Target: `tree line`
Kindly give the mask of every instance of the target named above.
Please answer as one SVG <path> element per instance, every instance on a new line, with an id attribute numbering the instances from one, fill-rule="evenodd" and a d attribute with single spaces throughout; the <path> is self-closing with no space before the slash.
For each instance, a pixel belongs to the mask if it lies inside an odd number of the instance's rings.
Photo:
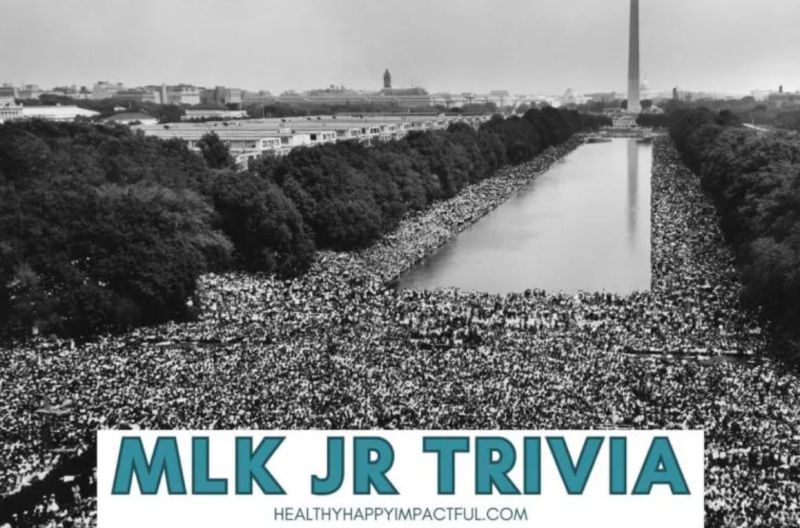
<path id="1" fill-rule="evenodd" d="M 702 99 L 696 102 L 679 101 L 675 99 L 664 102 L 659 105 L 665 112 L 658 114 L 640 114 L 637 119 L 639 126 L 654 128 L 668 128 L 674 113 L 681 110 L 695 110 L 706 109 L 714 112 L 727 111 L 735 115 L 738 120 L 744 123 L 765 127 L 772 127 L 800 132 L 800 103 L 788 104 L 781 106 L 768 102 L 758 102 L 751 95 L 740 99 Z"/>
<path id="2" fill-rule="evenodd" d="M 18 99 L 17 102 L 25 106 L 60 105 L 74 105 L 84 109 L 98 112 L 99 114 L 93 118 L 78 118 L 83 121 L 99 121 L 119 113 L 119 108 L 124 108 L 126 112 L 145 113 L 155 118 L 161 123 L 181 122 L 181 118 L 185 113 L 185 108 L 174 104 L 163 104 L 123 99 L 114 97 L 96 100 L 92 99 L 74 99 L 68 96 L 44 94 L 37 99 Z"/>
<path id="3" fill-rule="evenodd" d="M 441 105 L 423 105 L 416 107 L 404 107 L 395 102 L 362 102 L 356 101 L 345 103 L 331 103 L 283 102 L 277 101 L 258 103 L 244 103 L 240 105 L 251 118 L 275 118 L 343 114 L 431 114 L 435 113 L 477 115 L 495 113 L 500 110 L 494 102 L 464 104 L 459 107 L 448 107 Z M 508 106 L 501 109 L 510 113 L 512 107 Z"/>
<path id="4" fill-rule="evenodd" d="M 737 116 L 727 109 L 717 113 L 707 109 L 676 110 L 671 116 L 669 132 L 677 148 L 688 166 L 700 176 L 703 188 L 714 200 L 724 235 L 735 251 L 743 284 L 742 298 L 749 305 L 763 308 L 765 312 L 780 327 L 782 335 L 794 340 L 800 333 L 797 323 L 800 319 L 800 137 L 796 133 L 781 131 L 766 134 L 741 127 Z"/>
<path id="5" fill-rule="evenodd" d="M 3 337 L 24 336 L 34 331 L 81 338 L 190 316 L 197 307 L 193 300 L 197 278 L 205 272 L 235 270 L 270 273 L 282 278 L 300 275 L 309 268 L 317 248 L 347 250 L 368 246 L 397 225 L 404 215 L 456 194 L 465 186 L 491 176 L 502 165 L 527 161 L 549 146 L 565 142 L 572 134 L 604 124 L 604 119 L 550 108 L 504 119 L 497 116 L 477 130 L 457 124 L 444 131 L 419 132 L 370 148 L 350 142 L 296 149 L 284 158 L 262 160 L 246 173 L 232 171 L 229 155 L 212 134 L 202 141 L 203 156 L 198 156 L 181 140 L 162 140 L 119 126 L 29 120 L 0 124 L 0 311 L 0 333 Z"/>

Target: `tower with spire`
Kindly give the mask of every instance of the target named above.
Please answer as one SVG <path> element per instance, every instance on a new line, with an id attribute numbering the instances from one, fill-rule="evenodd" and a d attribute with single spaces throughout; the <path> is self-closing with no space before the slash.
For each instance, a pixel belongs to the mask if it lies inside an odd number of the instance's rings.
<path id="1" fill-rule="evenodd" d="M 386 69 L 383 76 L 383 85 L 384 89 L 390 89 L 392 88 L 391 81 L 391 75 L 388 69 Z"/>
<path id="2" fill-rule="evenodd" d="M 630 5 L 629 59 L 628 78 L 628 112 L 637 114 L 641 111 L 640 96 L 640 80 L 639 31 L 639 0 L 631 0 Z"/>

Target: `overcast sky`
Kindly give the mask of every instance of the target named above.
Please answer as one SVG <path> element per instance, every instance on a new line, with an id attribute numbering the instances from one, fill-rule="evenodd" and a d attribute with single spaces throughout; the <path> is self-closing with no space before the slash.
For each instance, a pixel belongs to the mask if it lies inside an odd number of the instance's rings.
<path id="1" fill-rule="evenodd" d="M 119 81 L 131 85 L 183 82 L 209 86 L 218 84 L 249 89 L 265 89 L 278 93 L 289 88 L 303 90 L 335 84 L 361 89 L 379 89 L 384 68 L 391 69 L 396 87 L 418 85 L 433 91 L 478 91 L 505 89 L 518 93 L 561 94 L 568 86 L 579 92 L 625 89 L 629 0 L 0 0 L 0 82 L 32 83 L 47 87 L 59 84 L 91 85 L 97 80 Z M 792 91 L 800 89 L 800 0 L 641 0 L 641 71 L 656 91 L 679 85 L 685 89 L 748 93 L 751 89 L 776 88 L 781 82 Z"/>

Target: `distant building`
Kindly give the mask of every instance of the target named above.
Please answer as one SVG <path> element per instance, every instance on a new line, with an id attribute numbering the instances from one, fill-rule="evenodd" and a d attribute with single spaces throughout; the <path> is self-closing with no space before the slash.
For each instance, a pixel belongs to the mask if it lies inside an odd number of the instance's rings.
<path id="1" fill-rule="evenodd" d="M 564 94 L 561 99 L 561 106 L 580 105 L 588 102 L 588 98 L 587 98 L 581 94 L 577 94 L 569 87 Z"/>
<path id="2" fill-rule="evenodd" d="M 218 86 L 212 89 L 203 89 L 201 92 L 201 103 L 205 105 L 240 105 L 243 101 L 243 90 L 234 88 L 227 88 L 223 86 Z"/>
<path id="3" fill-rule="evenodd" d="M 368 145 L 401 138 L 413 130 L 445 130 L 452 122 L 462 122 L 476 128 L 489 119 L 489 115 L 471 116 L 418 115 L 405 114 L 350 116 L 341 114 L 336 116 L 308 116 L 293 118 L 252 119 L 231 121 L 186 122 L 135 127 L 148 135 L 166 139 L 177 138 L 185 140 L 189 148 L 199 152 L 198 141 L 207 133 L 214 132 L 230 150 L 240 168 L 246 167 L 249 161 L 265 154 L 280 156 L 287 154 L 295 148 L 338 142 L 356 142 Z"/>
<path id="4" fill-rule="evenodd" d="M 391 75 L 388 69 L 386 69 L 383 76 L 383 88 L 386 89 L 390 89 L 392 88 Z"/>
<path id="5" fill-rule="evenodd" d="M 168 104 L 167 97 L 166 85 L 163 84 L 159 86 L 154 86 L 150 85 L 145 87 L 146 89 L 151 90 L 156 94 L 157 98 L 157 102 L 162 105 Z"/>
<path id="6" fill-rule="evenodd" d="M 72 98 L 73 99 L 85 99 L 88 97 L 89 93 L 86 87 L 81 87 L 80 92 L 75 84 L 68 86 L 58 86 L 49 91 L 43 92 L 42 95 L 53 95 Z"/>
<path id="7" fill-rule="evenodd" d="M 447 108 L 459 108 L 463 106 L 466 102 L 466 98 L 462 95 L 458 94 L 449 94 L 445 96 L 447 103 Z"/>
<path id="8" fill-rule="evenodd" d="M 179 105 L 199 105 L 201 101 L 200 98 L 200 89 L 194 86 L 182 84 L 172 86 L 167 86 L 161 90 L 165 92 L 165 96 L 162 96 L 166 102 L 162 101 L 162 104 Z"/>
<path id="9" fill-rule="evenodd" d="M 352 104 L 365 104 L 370 102 L 370 97 L 366 93 L 332 85 L 329 88 L 312 90 L 302 94 L 291 92 L 285 92 L 278 97 L 277 101 L 282 103 L 291 104 L 323 105 L 328 106 L 336 105 L 339 106 L 346 106 Z"/>
<path id="10" fill-rule="evenodd" d="M 17 104 L 14 98 L 0 95 L 0 123 L 14 119 L 18 119 L 22 117 L 22 106 Z"/>
<path id="11" fill-rule="evenodd" d="M 640 84 L 640 102 L 643 100 L 652 98 L 652 95 L 649 82 L 646 76 L 645 76 Z"/>
<path id="12" fill-rule="evenodd" d="M 5 98 L 16 99 L 18 98 L 17 87 L 7 83 L 0 86 L 0 98 Z"/>
<path id="13" fill-rule="evenodd" d="M 636 122 L 636 116 L 628 112 L 624 111 L 618 111 L 612 114 L 608 114 L 612 119 L 612 128 L 622 130 L 637 128 L 638 126 Z"/>
<path id="14" fill-rule="evenodd" d="M 246 111 L 242 110 L 221 110 L 215 109 L 203 110 L 187 109 L 184 115 L 180 116 L 182 121 L 222 120 L 233 119 L 243 119 L 248 117 Z"/>
<path id="15" fill-rule="evenodd" d="M 114 123 L 128 125 L 133 125 L 137 124 L 146 125 L 155 125 L 159 122 L 155 117 L 142 113 L 121 113 L 110 116 L 102 121 L 105 123 Z"/>
<path id="16" fill-rule="evenodd" d="M 461 107 L 465 104 L 465 100 L 464 96 L 457 94 L 453 94 L 446 92 L 438 93 L 431 96 L 431 103 L 435 106 L 440 106 L 448 109 Z"/>
<path id="17" fill-rule="evenodd" d="M 585 96 L 588 102 L 599 103 L 609 103 L 617 100 L 621 98 L 614 90 L 610 92 L 599 92 L 586 94 Z"/>
<path id="18" fill-rule="evenodd" d="M 768 102 L 775 107 L 778 108 L 788 104 L 800 104 L 800 92 L 791 93 L 787 92 L 780 91 L 777 93 L 773 93 L 768 96 Z"/>
<path id="19" fill-rule="evenodd" d="M 90 118 L 100 115 L 99 113 L 72 105 L 61 105 L 57 106 L 23 106 L 21 118 L 36 118 L 57 121 L 72 121 L 79 117 Z"/>
<path id="20" fill-rule="evenodd" d="M 106 81 L 98 81 L 94 86 L 92 90 L 91 98 L 95 100 L 100 100 L 114 97 L 118 92 L 124 89 L 123 85 L 120 83 L 110 83 Z"/>
<path id="21" fill-rule="evenodd" d="M 267 91 L 251 92 L 244 91 L 242 95 L 242 102 L 244 105 L 257 104 L 271 104 L 275 103 L 276 99 L 271 93 Z"/>
<path id="22" fill-rule="evenodd" d="M 17 91 L 17 99 L 38 99 L 43 94 L 43 90 L 40 89 L 38 85 L 27 84 L 20 87 Z"/>
<path id="23" fill-rule="evenodd" d="M 425 89 L 417 87 L 411 88 L 385 88 L 380 92 L 368 98 L 368 101 L 375 103 L 391 104 L 406 108 L 429 107 L 434 106 L 434 99 Z"/>
<path id="24" fill-rule="evenodd" d="M 513 106 L 514 102 L 509 92 L 505 90 L 493 90 L 495 91 L 490 91 L 487 98 L 489 103 L 493 103 L 499 108 L 506 106 Z"/>
<path id="25" fill-rule="evenodd" d="M 116 92 L 114 98 L 119 100 L 143 103 L 160 103 L 160 98 L 157 92 L 151 89 L 143 88 L 133 88 L 131 89 L 123 89 Z"/>
<path id="26" fill-rule="evenodd" d="M 164 139 L 170 139 L 177 138 L 186 141 L 188 147 L 195 152 L 201 152 L 198 145 L 202 137 L 213 131 L 228 148 L 236 163 L 238 168 L 246 168 L 249 162 L 268 153 L 275 155 L 283 155 L 294 147 L 310 144 L 310 136 L 297 137 L 290 133 L 281 134 L 279 130 L 244 130 L 233 128 L 227 128 L 211 129 L 198 124 L 191 128 L 181 127 L 173 124 L 158 126 L 147 126 L 140 128 L 148 135 Z"/>

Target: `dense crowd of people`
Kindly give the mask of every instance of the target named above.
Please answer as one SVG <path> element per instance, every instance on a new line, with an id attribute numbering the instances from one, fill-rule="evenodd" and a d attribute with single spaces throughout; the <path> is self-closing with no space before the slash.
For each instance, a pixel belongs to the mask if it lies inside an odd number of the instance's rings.
<path id="1" fill-rule="evenodd" d="M 12 496 L 53 467 L 73 449 L 90 449 L 97 428 L 227 428 L 278 429 L 332 428 L 507 429 L 673 428 L 706 430 L 706 522 L 707 526 L 798 526 L 800 510 L 800 383 L 794 373 L 763 356 L 766 338 L 759 316 L 740 307 L 733 258 L 724 245 L 714 215 L 693 174 L 685 168 L 667 139 L 655 142 L 652 181 L 652 290 L 625 296 L 606 293 L 552 294 L 532 289 L 504 296 L 455 290 L 417 291 L 394 288 L 397 277 L 496 206 L 576 146 L 577 141 L 550 149 L 531 162 L 502 170 L 496 177 L 481 181 L 452 198 L 404 220 L 399 228 L 368 249 L 346 253 L 321 252 L 307 275 L 287 281 L 251 274 L 206 275 L 200 284 L 201 317 L 197 322 L 144 328 L 78 346 L 71 342 L 37 341 L 11 349 L 0 349 L 0 431 L 0 494 Z M 70 526 L 60 518 L 52 526 Z M 43 496 L 44 512 L 51 502 Z"/>
<path id="2" fill-rule="evenodd" d="M 14 528 L 20 526 L 30 526 L 48 528 L 93 528 L 97 526 L 97 501 L 95 497 L 76 498 L 71 502 L 68 508 L 61 508 L 54 496 L 50 495 L 32 509 L 13 514 L 7 522 L 0 524 L 0 528 Z"/>

